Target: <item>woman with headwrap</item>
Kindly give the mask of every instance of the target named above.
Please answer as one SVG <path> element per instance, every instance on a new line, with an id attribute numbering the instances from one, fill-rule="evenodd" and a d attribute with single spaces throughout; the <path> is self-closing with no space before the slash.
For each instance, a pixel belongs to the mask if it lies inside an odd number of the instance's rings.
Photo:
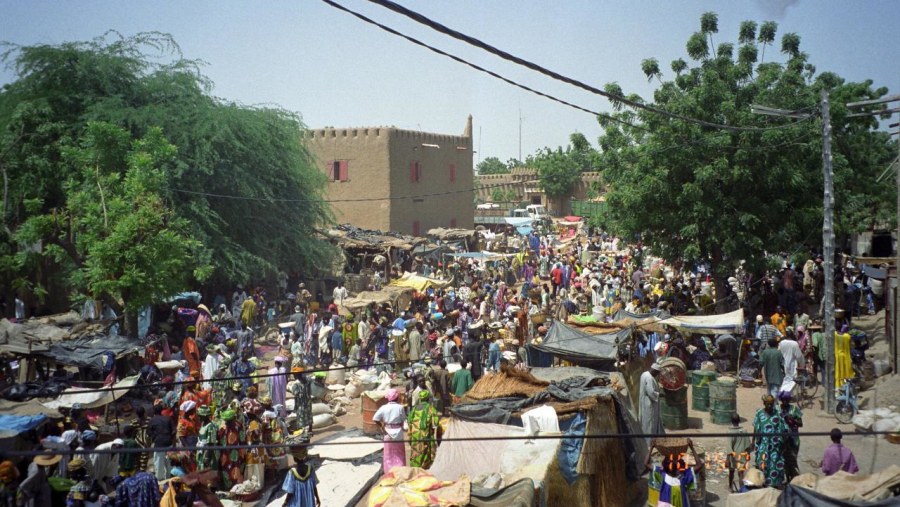
<path id="1" fill-rule="evenodd" d="M 784 433 L 789 430 L 780 411 L 775 408 L 775 398 L 768 394 L 762 397 L 763 407 L 757 411 L 753 422 L 754 434 L 765 434 L 765 436 L 756 436 L 753 443 L 756 451 L 755 458 L 757 465 L 765 474 L 767 486 L 774 487 L 781 487 L 785 481 L 785 461 L 783 452 L 785 439 Z"/>
<path id="2" fill-rule="evenodd" d="M 200 423 L 197 417 L 196 412 L 197 402 L 192 400 L 188 400 L 183 402 L 180 406 L 178 422 L 177 423 L 176 435 L 181 446 L 190 447 L 194 447 L 197 442 L 200 427 Z"/>
<path id="3" fill-rule="evenodd" d="M 410 466 L 425 468 L 430 468 L 434 460 L 437 446 L 437 439 L 440 433 L 440 414 L 430 402 L 430 394 L 428 390 L 421 390 L 418 394 L 418 402 L 409 413 L 408 420 L 410 443 Z"/>
<path id="4" fill-rule="evenodd" d="M 383 436 L 384 445 L 383 456 L 383 471 L 387 474 L 394 466 L 406 466 L 406 458 L 405 445 L 403 441 L 403 423 L 406 419 L 405 408 L 398 402 L 399 392 L 395 389 L 390 389 L 384 397 L 389 401 L 377 410 L 373 417 L 373 421 L 378 424 Z"/>
<path id="5" fill-rule="evenodd" d="M 233 449 L 225 451 L 218 451 L 219 457 L 219 469 L 221 476 L 223 489 L 229 490 L 234 485 L 244 481 L 242 466 L 246 456 L 246 449 Z M 237 419 L 237 412 L 230 408 L 221 412 L 222 425 L 218 432 L 218 446 L 232 446 L 241 444 L 246 440 L 242 424 Z"/>

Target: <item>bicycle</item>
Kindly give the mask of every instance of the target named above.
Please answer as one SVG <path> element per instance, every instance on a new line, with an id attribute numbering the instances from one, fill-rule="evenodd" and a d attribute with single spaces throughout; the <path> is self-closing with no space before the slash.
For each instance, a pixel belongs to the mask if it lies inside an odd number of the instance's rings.
<path id="1" fill-rule="evenodd" d="M 797 402 L 799 406 L 807 408 L 811 407 L 813 404 L 813 400 L 818 390 L 818 383 L 814 375 L 807 368 L 798 368 L 795 380 L 798 389 L 797 396 Z"/>
<path id="2" fill-rule="evenodd" d="M 859 379 L 853 378 L 844 379 L 844 383 L 837 391 L 835 412 L 835 416 L 838 421 L 845 424 L 849 424 L 853 418 L 859 411 L 857 388 L 856 384 Z"/>

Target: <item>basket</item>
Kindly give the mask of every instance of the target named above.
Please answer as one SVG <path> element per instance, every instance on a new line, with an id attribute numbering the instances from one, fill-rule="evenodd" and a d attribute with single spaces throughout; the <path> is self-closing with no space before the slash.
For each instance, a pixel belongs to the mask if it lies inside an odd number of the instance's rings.
<path id="1" fill-rule="evenodd" d="M 659 451 L 662 456 L 680 456 L 685 454 L 688 448 L 689 439 L 682 437 L 664 437 L 662 438 L 657 438 L 653 440 L 653 446 Z"/>
<path id="2" fill-rule="evenodd" d="M 885 435 L 886 440 L 891 443 L 896 444 L 900 444 L 900 433 L 891 433 L 893 434 L 889 434 Z"/>
<path id="3" fill-rule="evenodd" d="M 533 324 L 537 325 L 541 325 L 545 323 L 547 319 L 547 315 L 543 313 L 536 313 L 531 316 L 531 320 Z"/>

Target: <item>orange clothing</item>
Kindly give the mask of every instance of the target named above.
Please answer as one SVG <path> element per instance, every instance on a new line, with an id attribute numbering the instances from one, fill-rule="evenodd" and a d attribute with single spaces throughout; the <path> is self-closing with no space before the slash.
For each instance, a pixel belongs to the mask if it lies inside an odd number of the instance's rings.
<path id="1" fill-rule="evenodd" d="M 783 335 L 785 335 L 787 326 L 787 318 L 783 315 L 778 313 L 774 313 L 771 317 L 771 321 L 772 325 L 776 327 Z"/>
<path id="2" fill-rule="evenodd" d="M 196 370 L 201 371 L 202 365 L 200 359 L 200 353 L 199 348 L 195 340 L 190 337 L 186 337 L 183 342 L 183 355 L 188 364 L 188 371 L 192 372 Z"/>

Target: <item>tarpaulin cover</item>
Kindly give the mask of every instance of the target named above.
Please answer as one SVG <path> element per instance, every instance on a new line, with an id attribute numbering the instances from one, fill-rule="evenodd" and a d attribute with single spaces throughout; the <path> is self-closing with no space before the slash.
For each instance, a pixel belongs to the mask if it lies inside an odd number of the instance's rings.
<path id="1" fill-rule="evenodd" d="M 702 334 L 721 334 L 740 333 L 743 329 L 743 308 L 738 310 L 724 314 L 700 316 L 681 316 L 671 317 L 659 323 L 663 325 L 668 325 L 687 332 Z"/>
<path id="2" fill-rule="evenodd" d="M 751 490 L 744 493 L 734 493 L 727 496 L 725 506 L 728 507 L 776 507 L 781 493 L 780 490 L 773 488 L 760 488 L 762 489 Z"/>
<path id="3" fill-rule="evenodd" d="M 84 408 L 95 408 L 104 406 L 122 397 L 128 392 L 127 388 L 135 385 L 140 375 L 134 375 L 121 380 L 113 385 L 113 390 L 98 391 L 94 389 L 89 389 L 74 387 L 66 390 L 58 399 L 43 403 L 43 405 L 51 409 L 70 408 L 75 404 L 79 404 Z"/>
<path id="4" fill-rule="evenodd" d="M 44 414 L 37 415 L 25 416 L 0 414 L 0 439 L 12 438 L 22 433 L 35 428 L 41 425 L 48 419 Z"/>
<path id="5" fill-rule="evenodd" d="M 646 313 L 635 313 L 627 311 L 628 310 L 621 309 L 614 315 L 613 320 L 620 320 L 625 318 L 638 319 L 644 319 L 652 317 L 659 317 L 664 314 L 667 318 L 669 313 L 657 309 Z"/>
<path id="6" fill-rule="evenodd" d="M 533 227 L 529 226 L 517 226 L 516 229 L 518 233 L 519 234 L 524 236 L 529 234 L 530 233 L 534 230 Z"/>
<path id="7" fill-rule="evenodd" d="M 900 506 L 900 497 L 896 497 L 886 498 L 877 502 L 861 501 L 853 501 L 841 500 L 830 497 L 818 492 L 791 484 L 785 487 L 778 502 L 778 507 L 893 507 Z"/>
<path id="8" fill-rule="evenodd" d="M 791 483 L 795 486 L 824 495 L 834 500 L 841 500 L 846 502 L 879 501 L 892 496 L 891 490 L 900 487 L 900 468 L 896 465 L 892 465 L 872 474 L 852 474 L 842 471 L 826 477 L 816 473 L 804 473 L 794 478 Z M 827 505 L 870 505 L 872 504 L 842 503 L 836 503 Z M 900 498 L 897 504 L 889 505 L 900 505 Z"/>
<path id="9" fill-rule="evenodd" d="M 486 260 L 497 260 L 515 255 L 516 254 L 505 254 L 486 251 L 482 251 L 478 252 L 466 252 L 449 254 L 450 256 L 458 258 L 466 258 Z"/>
<path id="10" fill-rule="evenodd" d="M 48 351 L 38 353 L 38 355 L 51 358 L 62 364 L 83 367 L 92 367 L 98 369 L 103 367 L 105 360 L 103 356 L 106 351 L 112 352 L 117 358 L 128 353 L 143 350 L 143 346 L 139 340 L 117 335 L 95 335 L 97 336 L 86 337 L 54 343 Z"/>
<path id="11" fill-rule="evenodd" d="M 398 279 L 391 282 L 389 286 L 412 288 L 420 292 L 432 287 L 441 288 L 447 286 L 450 282 L 427 277 L 409 272 L 406 273 Z"/>
<path id="12" fill-rule="evenodd" d="M 563 439 L 558 452 L 558 459 L 561 474 L 571 487 L 578 480 L 577 466 L 584 443 L 584 437 L 587 419 L 583 412 L 578 412 L 575 417 L 571 420 L 569 428 L 565 432 L 566 437 Z"/>
<path id="13" fill-rule="evenodd" d="M 505 217 L 504 219 L 507 224 L 516 227 L 523 225 L 531 225 L 534 221 L 534 219 L 529 217 Z"/>
<path id="14" fill-rule="evenodd" d="M 439 480 L 431 473 L 420 468 L 414 467 L 397 466 L 381 477 L 376 486 L 370 490 L 367 502 L 368 507 L 412 507 L 428 505 L 448 506 L 455 505 L 469 505 L 471 485 L 468 475 L 448 480 Z"/>
<path id="15" fill-rule="evenodd" d="M 535 504 L 535 494 L 536 486 L 533 480 L 526 478 L 517 481 L 499 490 L 489 490 L 473 486 L 471 493 L 470 506 L 475 507 L 533 507 Z"/>
<path id="16" fill-rule="evenodd" d="M 434 462 L 429 470 L 437 479 L 454 480 L 464 475 L 475 477 L 497 473 L 502 476 L 504 483 L 510 483 L 525 478 L 533 479 L 537 484 L 546 481 L 546 475 L 560 445 L 560 439 L 538 439 L 525 441 L 520 439 L 490 440 L 484 439 L 519 437 L 526 436 L 522 428 L 500 424 L 480 423 L 465 421 L 453 418 L 450 422 L 444 434 L 444 440 L 438 448 Z"/>
<path id="17" fill-rule="evenodd" d="M 546 368 L 552 366 L 553 362 L 553 355 L 543 351 L 531 344 L 526 345 L 527 362 L 530 367 L 535 367 Z"/>
<path id="18" fill-rule="evenodd" d="M 548 353 L 577 365 L 609 369 L 616 360 L 618 352 L 617 341 L 621 342 L 630 336 L 631 331 L 626 329 L 616 333 L 606 334 L 589 334 L 557 321 L 552 324 L 544 341 L 539 345 L 534 345 L 538 350 Z"/>
<path id="19" fill-rule="evenodd" d="M 874 267 L 867 264 L 861 264 L 862 273 L 869 277 L 874 279 L 883 280 L 886 278 L 887 274 L 886 270 Z"/>

